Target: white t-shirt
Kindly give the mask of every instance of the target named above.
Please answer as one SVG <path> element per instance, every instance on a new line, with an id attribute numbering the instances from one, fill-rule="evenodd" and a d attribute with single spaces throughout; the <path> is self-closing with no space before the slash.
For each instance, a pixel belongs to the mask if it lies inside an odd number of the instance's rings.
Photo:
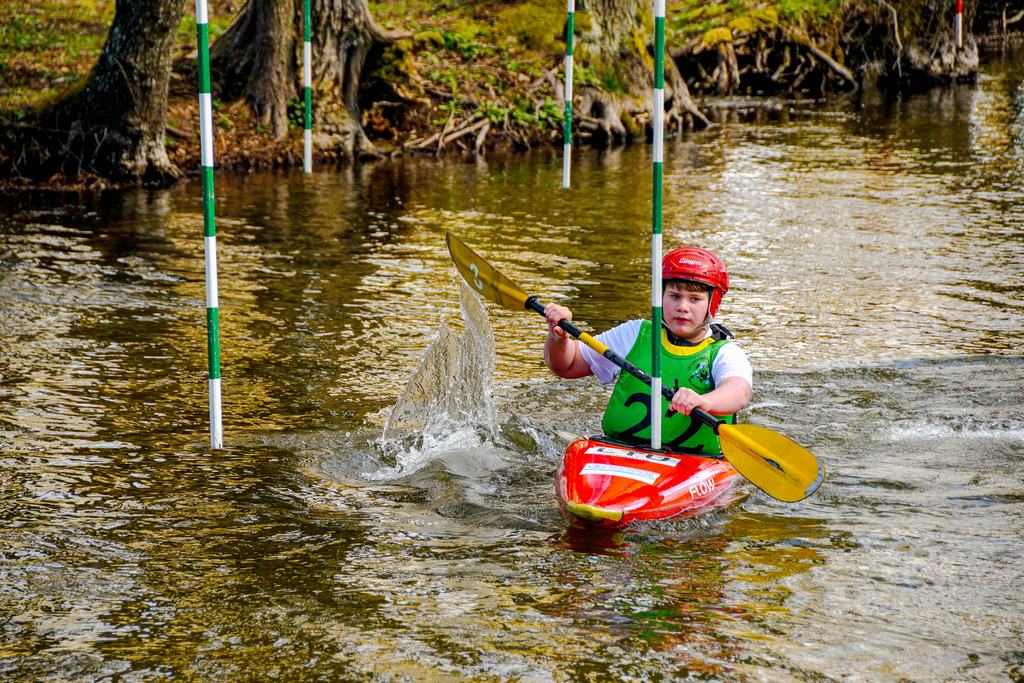
<path id="1" fill-rule="evenodd" d="M 735 376 L 743 377 L 752 389 L 752 368 L 742 348 L 737 343 L 730 343 L 723 346 L 718 352 L 712 365 L 712 376 L 715 386 L 719 386 L 725 379 Z M 596 338 L 619 356 L 625 358 L 635 343 L 640 331 L 643 320 L 630 320 L 595 336 Z M 579 345 L 584 359 L 589 365 L 594 374 L 603 385 L 611 384 L 617 379 L 620 368 L 584 344 Z M 712 333 L 708 330 L 707 337 Z"/>

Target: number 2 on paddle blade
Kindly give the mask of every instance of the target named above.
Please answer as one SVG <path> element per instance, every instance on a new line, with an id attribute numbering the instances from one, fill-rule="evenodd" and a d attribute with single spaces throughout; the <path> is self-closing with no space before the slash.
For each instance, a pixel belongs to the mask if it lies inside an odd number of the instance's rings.
<path id="1" fill-rule="evenodd" d="M 473 280 L 471 284 L 476 290 L 482 294 L 484 289 L 484 284 L 479 275 L 478 267 L 476 263 L 469 263 L 469 269 L 473 275 Z"/>

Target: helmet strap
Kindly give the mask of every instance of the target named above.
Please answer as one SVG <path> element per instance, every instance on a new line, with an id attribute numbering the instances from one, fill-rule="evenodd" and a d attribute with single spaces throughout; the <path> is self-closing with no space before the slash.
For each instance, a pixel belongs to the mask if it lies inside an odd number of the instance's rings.
<path id="1" fill-rule="evenodd" d="M 698 342 L 691 342 L 677 336 L 672 331 L 668 326 L 664 319 L 662 319 L 662 328 L 666 333 L 667 338 L 670 343 L 676 346 L 684 346 L 689 347 L 696 346 L 704 341 L 702 340 Z M 707 328 L 710 324 L 712 319 L 711 316 L 707 316 L 704 322 L 696 329 Z"/>

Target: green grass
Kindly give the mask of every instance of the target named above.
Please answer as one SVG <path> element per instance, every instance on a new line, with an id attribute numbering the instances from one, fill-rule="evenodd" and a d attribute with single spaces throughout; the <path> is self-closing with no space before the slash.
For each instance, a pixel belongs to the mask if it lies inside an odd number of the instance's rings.
<path id="1" fill-rule="evenodd" d="M 826 20 L 835 17 L 842 9 L 843 3 L 839 0 L 781 0 L 778 4 L 779 17 L 786 20 L 805 21 Z"/>
<path id="2" fill-rule="evenodd" d="M 105 42 L 114 13 L 114 0 L 4 0 L 0 5 L 0 112 L 18 112 L 51 100 L 83 81 L 94 65 Z M 196 39 L 194 13 L 187 8 L 177 31 L 179 45 L 194 47 Z M 232 16 L 217 12 L 217 4 L 213 4 L 210 25 L 211 40 L 222 33 L 230 23 Z"/>
<path id="3" fill-rule="evenodd" d="M 96 0 L 25 0 L 0 4 L 0 110 L 18 110 L 34 103 L 52 98 L 87 75 L 104 43 L 113 13 L 113 2 L 100 2 Z"/>
<path id="4" fill-rule="evenodd" d="M 183 18 L 179 25 L 177 32 L 177 40 L 180 45 L 194 45 L 197 38 L 197 34 L 195 18 L 193 13 L 187 10 L 186 11 Z M 223 33 L 233 20 L 233 16 L 218 16 L 210 15 L 208 25 L 208 31 L 209 39 L 212 44 L 221 33 Z"/>

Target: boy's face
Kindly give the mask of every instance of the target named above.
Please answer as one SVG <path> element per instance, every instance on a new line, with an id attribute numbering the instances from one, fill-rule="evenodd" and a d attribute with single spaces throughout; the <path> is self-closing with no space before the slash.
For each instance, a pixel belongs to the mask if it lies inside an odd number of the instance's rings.
<path id="1" fill-rule="evenodd" d="M 703 327 L 709 308 L 710 294 L 706 289 L 691 292 L 683 283 L 671 282 L 666 286 L 663 298 L 663 317 L 667 326 L 675 335 L 688 341 L 699 341 L 705 334 Z"/>

